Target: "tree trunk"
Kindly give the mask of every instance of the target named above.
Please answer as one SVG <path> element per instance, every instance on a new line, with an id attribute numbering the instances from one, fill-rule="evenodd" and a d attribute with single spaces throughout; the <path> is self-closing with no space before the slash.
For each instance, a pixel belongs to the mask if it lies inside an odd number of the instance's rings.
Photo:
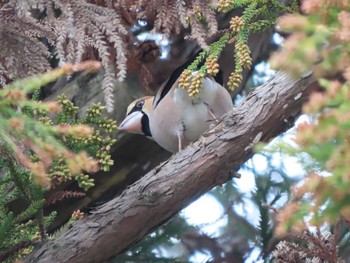
<path id="1" fill-rule="evenodd" d="M 280 73 L 266 84 L 256 89 L 241 103 L 215 126 L 194 143 L 158 166 L 128 188 L 119 196 L 99 207 L 91 214 L 73 224 L 72 228 L 61 232 L 56 238 L 45 243 L 33 253 L 26 258 L 25 262 L 102 262 L 122 252 L 164 223 L 185 206 L 214 187 L 224 183 L 231 179 L 235 172 L 253 153 L 254 146 L 259 142 L 267 142 L 293 125 L 296 118 L 300 113 L 302 104 L 307 97 L 310 85 L 313 81 L 311 76 L 307 76 L 297 81 L 291 80 L 287 75 Z"/>

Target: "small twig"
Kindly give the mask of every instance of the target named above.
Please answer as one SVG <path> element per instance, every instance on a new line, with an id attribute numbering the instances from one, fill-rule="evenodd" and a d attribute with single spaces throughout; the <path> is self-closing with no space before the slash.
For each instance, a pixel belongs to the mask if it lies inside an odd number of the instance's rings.
<path id="1" fill-rule="evenodd" d="M 337 260 L 338 244 L 340 241 L 340 220 L 338 220 L 334 227 L 334 237 L 332 245 L 333 252 L 332 250 L 333 257 L 333 260 Z"/>
<path id="2" fill-rule="evenodd" d="M 9 248 L 7 251 L 3 252 L 0 253 L 0 262 L 2 262 L 7 259 L 12 255 L 19 251 L 20 250 L 31 245 L 38 243 L 38 241 L 30 240 L 24 240 L 20 242 Z"/>
<path id="3" fill-rule="evenodd" d="M 229 174 L 231 177 L 240 179 L 241 178 L 241 174 L 235 171 L 235 170 L 231 170 L 230 169 Z"/>
<path id="4" fill-rule="evenodd" d="M 39 233 L 40 231 L 41 239 L 42 241 L 46 241 L 47 240 L 47 236 L 45 231 L 44 220 L 43 209 L 41 209 L 37 212 L 37 216 L 36 217 L 38 221 Z"/>
<path id="5" fill-rule="evenodd" d="M 276 213 L 278 212 L 276 208 L 271 205 L 270 205 L 266 203 L 262 203 L 262 207 L 268 209 L 272 210 L 275 214 Z"/>

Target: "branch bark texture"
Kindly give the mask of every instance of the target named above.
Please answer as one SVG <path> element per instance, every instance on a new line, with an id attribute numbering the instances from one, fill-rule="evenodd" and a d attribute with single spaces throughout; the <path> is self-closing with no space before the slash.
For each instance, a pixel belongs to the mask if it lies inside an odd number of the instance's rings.
<path id="1" fill-rule="evenodd" d="M 24 261 L 29 262 L 102 262 L 120 253 L 139 241 L 146 235 L 165 222 L 185 206 L 214 187 L 230 180 L 232 170 L 236 170 L 252 155 L 254 145 L 260 141 L 267 142 L 289 128 L 300 113 L 301 107 L 308 94 L 308 90 L 313 78 L 308 76 L 298 80 L 292 80 L 287 75 L 279 73 L 266 84 L 256 89 L 230 113 L 225 116 L 220 122 L 189 147 L 174 155 L 168 160 L 162 163 L 128 188 L 119 196 L 96 209 L 92 214 L 75 223 L 71 229 L 64 231 L 54 239 L 45 243 Z"/>

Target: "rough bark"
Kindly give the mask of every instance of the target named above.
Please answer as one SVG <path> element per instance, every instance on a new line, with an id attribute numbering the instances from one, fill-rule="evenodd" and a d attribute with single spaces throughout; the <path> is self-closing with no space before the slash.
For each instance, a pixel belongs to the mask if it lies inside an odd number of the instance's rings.
<path id="1" fill-rule="evenodd" d="M 253 146 L 260 141 L 267 142 L 290 127 L 300 112 L 301 106 L 307 95 L 312 78 L 308 76 L 296 81 L 292 80 L 286 75 L 280 73 L 266 84 L 256 89 L 230 113 L 225 116 L 218 124 L 206 133 L 197 141 L 158 166 L 128 188 L 118 197 L 97 208 L 92 214 L 75 223 L 71 229 L 64 231 L 54 239 L 45 243 L 27 258 L 24 262 L 102 262 L 116 255 L 142 239 L 146 235 L 165 222 L 185 206 L 214 187 L 230 180 L 233 173 L 253 154 Z"/>

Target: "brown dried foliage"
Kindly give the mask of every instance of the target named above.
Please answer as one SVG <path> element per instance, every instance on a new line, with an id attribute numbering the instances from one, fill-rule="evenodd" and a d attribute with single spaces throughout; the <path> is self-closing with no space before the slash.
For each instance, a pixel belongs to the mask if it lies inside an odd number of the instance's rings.
<path id="1" fill-rule="evenodd" d="M 66 63 L 77 63 L 87 59 L 100 59 L 105 70 L 105 75 L 102 86 L 108 111 L 112 109 L 114 103 L 113 96 L 114 80 L 124 80 L 127 72 L 127 58 L 133 55 L 134 44 L 136 39 L 131 30 L 138 20 L 146 20 L 148 24 L 153 25 L 155 31 L 164 33 L 167 38 L 172 34 L 178 34 L 183 27 L 191 26 L 191 38 L 196 39 L 202 47 L 207 47 L 206 38 L 217 32 L 217 23 L 214 11 L 210 7 L 213 0 L 193 0 L 189 1 L 177 0 L 141 0 L 137 1 L 121 0 L 53 0 L 49 1 L 43 0 L 10 0 L 5 4 L 0 4 L 0 86 L 10 82 L 11 80 L 46 71 L 50 68 L 51 49 L 54 47 L 55 54 L 61 64 Z M 141 66 L 142 72 L 146 72 Z"/>
<path id="2" fill-rule="evenodd" d="M 60 201 L 64 199 L 71 198 L 80 198 L 85 196 L 86 195 L 84 192 L 70 191 L 58 191 L 49 195 L 46 199 L 46 203 L 49 204 L 54 204 L 58 201 Z"/>
<path id="3" fill-rule="evenodd" d="M 276 263 L 288 263 L 303 262 L 318 263 L 325 262 L 342 263 L 346 262 L 338 256 L 338 244 L 340 233 L 339 229 L 339 225 L 336 225 L 335 230 L 333 234 L 329 232 L 322 233 L 318 227 L 314 234 L 310 230 L 306 230 L 303 234 L 288 234 L 286 237 L 294 241 L 282 241 L 277 244 L 276 248 L 273 253 Z"/>

